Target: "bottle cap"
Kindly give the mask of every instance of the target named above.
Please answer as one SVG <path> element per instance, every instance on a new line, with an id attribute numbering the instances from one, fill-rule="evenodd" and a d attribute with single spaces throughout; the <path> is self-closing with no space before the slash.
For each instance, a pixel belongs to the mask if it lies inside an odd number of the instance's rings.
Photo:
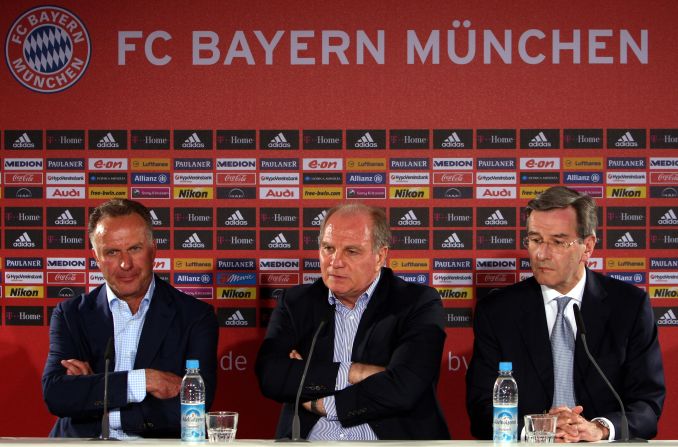
<path id="1" fill-rule="evenodd" d="M 187 359 L 186 362 L 186 369 L 198 369 L 199 367 L 199 360 L 193 359 Z"/>
<path id="2" fill-rule="evenodd" d="M 512 362 L 500 362 L 499 365 L 499 370 L 502 371 L 512 371 Z"/>

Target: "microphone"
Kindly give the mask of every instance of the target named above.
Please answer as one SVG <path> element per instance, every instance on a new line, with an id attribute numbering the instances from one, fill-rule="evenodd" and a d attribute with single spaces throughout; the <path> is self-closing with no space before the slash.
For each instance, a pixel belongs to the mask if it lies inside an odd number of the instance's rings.
<path id="1" fill-rule="evenodd" d="M 592 355 L 589 350 L 586 338 L 586 330 L 579 306 L 574 303 L 573 308 L 577 330 L 588 358 L 594 366 L 604 381 L 619 404 L 621 411 L 621 438 L 617 441 L 613 442 L 623 442 L 636 441 L 645 442 L 645 440 L 635 439 L 629 440 L 629 432 L 628 421 L 623 403 L 620 397 Z"/>
<path id="2" fill-rule="evenodd" d="M 292 435 L 291 439 L 281 439 L 276 441 L 287 442 L 309 442 L 309 441 L 300 437 L 300 428 L 299 409 L 300 399 L 307 373 L 315 347 L 317 339 L 322 329 L 328 321 L 324 318 L 319 324 L 313 336 L 307 357 L 305 363 L 302 375 L 296 396 L 292 426 Z"/>
<path id="3" fill-rule="evenodd" d="M 110 363 L 114 356 L 114 337 L 110 337 L 107 343 L 104 356 L 105 361 L 104 382 L 104 398 L 103 405 L 102 428 L 101 439 L 104 440 L 118 440 L 110 437 L 109 415 L 108 406 L 108 390 L 109 368 Z"/>

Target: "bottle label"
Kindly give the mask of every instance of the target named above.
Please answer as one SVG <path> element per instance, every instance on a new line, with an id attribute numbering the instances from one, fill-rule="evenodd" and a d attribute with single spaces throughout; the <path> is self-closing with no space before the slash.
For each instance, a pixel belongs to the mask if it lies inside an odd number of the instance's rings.
<path id="1" fill-rule="evenodd" d="M 181 440 L 191 442 L 201 442 L 205 441 L 205 407 L 204 403 L 198 404 L 185 404 L 181 403 Z"/>
<path id="2" fill-rule="evenodd" d="M 517 442 L 518 412 L 517 405 L 495 405 L 493 415 L 493 441 L 498 442 Z"/>

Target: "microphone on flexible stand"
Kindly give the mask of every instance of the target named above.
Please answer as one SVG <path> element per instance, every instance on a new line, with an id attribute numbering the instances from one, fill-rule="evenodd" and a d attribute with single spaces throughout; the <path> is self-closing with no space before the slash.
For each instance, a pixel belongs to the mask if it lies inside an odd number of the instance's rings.
<path id="1" fill-rule="evenodd" d="M 115 438 L 111 438 L 110 435 L 108 402 L 108 389 L 109 367 L 111 361 L 114 357 L 114 338 L 110 337 L 108 340 L 104 356 L 105 361 L 104 380 L 104 395 L 103 406 L 102 427 L 101 440 L 118 440 Z"/>
<path id="2" fill-rule="evenodd" d="M 621 412 L 621 436 L 619 440 L 613 442 L 647 442 L 646 440 L 640 439 L 629 439 L 629 432 L 628 421 L 623 403 L 620 397 L 600 367 L 590 352 L 586 340 L 586 330 L 579 306 L 575 303 L 573 307 L 577 330 L 588 358 L 594 366 L 604 381 L 619 404 Z"/>
<path id="3" fill-rule="evenodd" d="M 307 357 L 305 363 L 304 368 L 296 396 L 292 426 L 292 435 L 291 439 L 287 439 L 287 438 L 276 440 L 278 442 L 310 442 L 300 437 L 300 428 L 299 409 L 300 399 L 304 384 L 314 350 L 317 339 L 322 329 L 328 321 L 325 319 L 320 322 L 313 336 Z"/>

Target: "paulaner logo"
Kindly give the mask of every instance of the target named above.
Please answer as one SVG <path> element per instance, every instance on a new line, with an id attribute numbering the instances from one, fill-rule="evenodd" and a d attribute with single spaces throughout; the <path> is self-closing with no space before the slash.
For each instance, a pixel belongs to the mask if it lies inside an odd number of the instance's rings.
<path id="1" fill-rule="evenodd" d="M 42 93 L 53 93 L 62 91 L 77 83 L 88 67 L 91 51 L 91 45 L 88 31 L 78 17 L 66 9 L 54 6 L 41 6 L 28 11 L 15 20 L 8 33 L 5 51 L 6 61 L 10 71 L 16 80 L 30 90 Z"/>

